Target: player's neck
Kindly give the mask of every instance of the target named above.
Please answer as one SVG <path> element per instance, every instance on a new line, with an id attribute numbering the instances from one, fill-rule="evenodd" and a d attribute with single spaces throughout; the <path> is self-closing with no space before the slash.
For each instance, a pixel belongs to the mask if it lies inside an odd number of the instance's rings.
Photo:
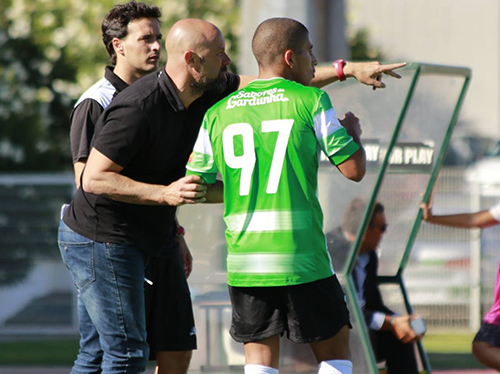
<path id="1" fill-rule="evenodd" d="M 131 69 L 123 65 L 124 64 L 117 63 L 113 70 L 114 74 L 118 76 L 119 78 L 129 85 L 130 85 L 145 75 L 145 74 L 134 69 Z"/>
<path id="2" fill-rule="evenodd" d="M 268 79 L 275 78 L 279 77 L 287 79 L 285 71 L 279 67 L 267 68 L 260 67 L 259 72 L 258 79 Z"/>

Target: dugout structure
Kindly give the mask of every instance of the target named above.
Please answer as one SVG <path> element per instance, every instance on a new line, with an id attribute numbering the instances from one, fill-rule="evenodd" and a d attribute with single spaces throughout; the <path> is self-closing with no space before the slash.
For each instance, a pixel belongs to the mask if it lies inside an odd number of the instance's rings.
<path id="1" fill-rule="evenodd" d="M 361 183 L 348 182 L 325 158 L 320 162 L 319 177 L 319 196 L 324 215 L 324 229 L 327 234 L 339 227 L 346 207 L 352 199 L 360 198 L 366 202 L 366 208 L 358 224 L 357 237 L 346 255 L 344 263 L 335 269 L 347 295 L 353 327 L 351 335 L 351 350 L 356 374 L 378 373 L 381 364 L 376 362 L 361 309 L 357 300 L 352 276 L 356 257 L 375 202 L 380 201 L 385 207 L 385 213 L 389 226 L 378 249 L 380 264 L 379 271 L 380 287 L 385 303 L 398 314 L 412 313 L 412 306 L 405 287 L 404 271 L 421 223 L 420 202 L 429 198 L 440 169 L 469 84 L 471 72 L 468 68 L 412 63 L 399 71 L 403 78 L 399 80 L 386 77 L 387 88 L 376 92 L 352 79 L 326 87 L 339 118 L 347 111 L 351 111 L 360 119 L 363 131 L 362 138 L 367 155 L 367 174 Z M 228 333 L 231 316 L 231 311 L 226 284 L 225 261 L 226 253 L 222 205 L 181 207 L 178 220 L 188 229 L 186 236 L 195 260 L 195 269 L 189 280 L 192 292 L 198 333 L 198 350 L 193 356 L 191 369 L 206 371 L 240 367 L 244 364 L 243 346 L 232 341 Z M 281 352 L 281 367 L 283 372 L 316 372 L 317 365 L 308 347 L 291 343 L 284 337 Z M 415 346 L 421 371 L 431 373 L 431 367 L 421 343 Z"/>
<path id="2" fill-rule="evenodd" d="M 383 299 L 390 308 L 403 315 L 412 313 L 412 306 L 405 287 L 404 271 L 421 223 L 420 201 L 428 201 L 441 167 L 470 82 L 471 71 L 467 68 L 413 63 L 400 72 L 404 77 L 399 81 L 385 78 L 388 88 L 381 92 L 372 93 L 353 81 L 331 86 L 328 90 L 338 116 L 349 110 L 360 118 L 363 131 L 362 137 L 367 155 L 367 173 L 363 181 L 356 185 L 344 180 L 336 173 L 330 173 L 325 167 L 320 170 L 321 187 L 330 186 L 328 191 L 321 190 L 320 197 L 325 213 L 325 231 L 338 227 L 345 208 L 353 198 L 362 198 L 368 205 L 359 226 L 357 236 L 347 256 L 345 263 L 337 270 L 347 295 L 354 328 L 351 335 L 351 349 L 357 373 L 378 373 L 378 366 L 371 345 L 361 309 L 356 297 L 353 275 L 355 261 L 375 203 L 379 201 L 384 205 L 386 218 L 389 225 L 379 247 L 379 281 Z M 431 373 L 431 367 L 421 343 L 417 343 L 415 348 L 421 371 Z"/>

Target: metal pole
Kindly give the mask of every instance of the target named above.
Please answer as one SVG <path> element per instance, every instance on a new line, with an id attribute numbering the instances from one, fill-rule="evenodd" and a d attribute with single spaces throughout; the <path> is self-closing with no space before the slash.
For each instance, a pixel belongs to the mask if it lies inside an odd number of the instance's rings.
<path id="1" fill-rule="evenodd" d="M 480 230 L 476 229 L 471 232 L 472 238 L 470 251 L 470 281 L 469 322 L 469 326 L 472 331 L 475 331 L 479 330 L 481 321 L 481 239 Z M 480 204 L 481 197 L 480 196 L 480 186 L 478 181 L 473 181 L 471 188 L 471 192 L 470 207 L 473 212 L 479 211 L 481 207 Z"/>

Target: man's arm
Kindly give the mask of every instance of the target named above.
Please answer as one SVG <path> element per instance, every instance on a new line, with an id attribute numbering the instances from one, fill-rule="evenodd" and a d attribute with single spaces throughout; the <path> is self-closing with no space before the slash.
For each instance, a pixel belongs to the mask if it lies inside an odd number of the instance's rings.
<path id="1" fill-rule="evenodd" d="M 361 147 L 356 152 L 343 162 L 337 165 L 337 167 L 344 176 L 349 179 L 357 182 L 361 181 L 365 174 L 366 170 L 366 155 L 360 139 L 361 131 L 359 120 L 355 115 L 348 111 L 340 122 L 347 132 L 353 139 L 354 142 Z"/>
<path id="2" fill-rule="evenodd" d="M 208 185 L 207 190 L 205 203 L 221 203 L 224 201 L 223 197 L 224 189 L 223 182 L 219 180 L 215 180 L 217 181 L 213 184 Z"/>
<path id="3" fill-rule="evenodd" d="M 432 215 L 431 203 L 427 204 L 423 203 L 420 206 L 423 212 L 423 219 L 427 222 L 447 226 L 461 228 L 486 228 L 500 223 L 500 222 L 495 219 L 489 209 L 474 213 L 467 213 L 447 215 Z"/>
<path id="4" fill-rule="evenodd" d="M 353 77 L 359 82 L 366 85 L 371 86 L 375 89 L 378 88 L 385 88 L 386 86 L 381 80 L 381 75 L 386 74 L 398 79 L 402 77 L 393 70 L 395 70 L 405 66 L 406 62 L 383 65 L 376 61 L 371 62 L 346 62 L 344 69 L 344 73 L 346 77 Z M 337 71 L 333 66 L 323 66 L 317 68 L 315 76 L 312 81 L 312 86 L 319 88 L 323 87 L 338 80 Z"/>
<path id="5" fill-rule="evenodd" d="M 385 315 L 385 319 L 383 324 L 380 330 L 385 331 L 391 331 L 395 335 L 397 339 L 404 343 L 413 343 L 422 339 L 423 335 L 417 335 L 411 327 L 410 322 L 417 317 L 412 315 L 412 316 Z"/>
<path id="6" fill-rule="evenodd" d="M 74 168 L 75 181 L 76 189 L 80 188 L 80 185 L 81 175 L 85 167 L 87 159 L 83 159 L 79 161 L 78 161 L 73 164 Z"/>
<path id="7" fill-rule="evenodd" d="M 179 233 L 179 229 L 175 239 L 179 245 L 179 255 L 184 268 L 184 272 L 186 279 L 190 276 L 193 266 L 193 258 L 186 241 L 184 236 L 185 234 L 184 229 L 181 230 L 183 231 Z M 181 227 L 176 217 L 175 219 L 175 223 L 178 228 L 182 228 Z"/>
<path id="8" fill-rule="evenodd" d="M 200 203 L 205 202 L 206 186 L 201 184 L 202 180 L 200 177 L 193 175 L 181 178 L 167 186 L 149 184 L 135 181 L 119 173 L 124 169 L 94 148 L 92 148 L 83 177 L 83 184 L 82 188 L 87 192 L 107 197 L 111 199 L 132 204 L 149 205 L 165 205 L 178 206 L 186 204 L 191 204 Z"/>
<path id="9" fill-rule="evenodd" d="M 373 62 L 346 62 L 344 69 L 344 73 L 346 77 L 353 77 L 359 82 L 366 85 L 371 86 L 375 89 L 379 88 L 383 89 L 387 86 L 381 81 L 381 74 L 389 75 L 400 80 L 401 76 L 399 74 L 393 71 L 405 66 L 407 62 L 383 65 L 375 61 Z M 327 85 L 338 81 L 337 70 L 332 66 L 322 66 L 316 68 L 316 72 L 311 84 L 313 86 L 319 88 L 325 87 Z M 238 89 L 243 88 L 253 80 L 257 79 L 257 76 L 244 75 L 240 75 L 240 83 Z"/>
<path id="10" fill-rule="evenodd" d="M 70 125 L 70 139 L 75 178 L 76 189 L 80 188 L 81 175 L 87 161 L 90 151 L 90 145 L 97 121 L 104 109 L 98 102 L 88 97 L 75 107 L 71 114 Z"/>

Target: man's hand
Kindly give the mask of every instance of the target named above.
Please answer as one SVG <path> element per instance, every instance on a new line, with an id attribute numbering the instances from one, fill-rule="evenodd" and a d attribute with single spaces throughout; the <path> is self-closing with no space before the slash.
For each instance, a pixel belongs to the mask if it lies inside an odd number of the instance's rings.
<path id="1" fill-rule="evenodd" d="M 343 119 L 339 120 L 341 124 L 346 130 L 348 134 L 352 137 L 353 137 L 356 142 L 360 137 L 362 133 L 362 131 L 359 120 L 353 113 L 349 112 L 347 112 L 344 117 Z"/>
<path id="2" fill-rule="evenodd" d="M 203 182 L 202 178 L 196 175 L 189 175 L 178 180 L 165 187 L 162 198 L 166 204 L 173 206 L 180 206 L 186 204 L 193 204 L 205 202 L 206 189 L 207 189 L 206 185 L 202 184 Z"/>
<path id="3" fill-rule="evenodd" d="M 177 238 L 176 239 L 179 244 L 179 254 L 184 268 L 184 272 L 187 280 L 192 272 L 193 262 L 193 258 L 188 247 L 184 237 L 184 235 L 179 235 L 175 237 Z"/>
<path id="4" fill-rule="evenodd" d="M 412 316 L 395 316 L 392 320 L 392 331 L 395 336 L 399 340 L 404 343 L 413 343 L 422 339 L 423 335 L 417 335 L 411 327 L 410 322 L 413 319 L 418 317 Z"/>
<path id="5" fill-rule="evenodd" d="M 420 204 L 420 208 L 422 209 L 423 216 L 423 220 L 426 221 L 431 221 L 433 217 L 432 211 L 432 207 L 434 192 L 433 190 L 427 203 L 423 202 Z"/>
<path id="6" fill-rule="evenodd" d="M 423 219 L 424 221 L 428 221 L 432 219 L 433 215 L 432 214 L 431 206 L 430 204 L 422 203 L 421 202 L 420 207 L 422 210 L 423 215 Z"/>
<path id="7" fill-rule="evenodd" d="M 402 77 L 400 75 L 393 71 L 405 66 L 405 62 L 400 63 L 383 65 L 378 62 L 347 62 L 344 68 L 344 74 L 348 77 L 353 77 L 359 82 L 373 87 L 373 91 L 379 88 L 383 89 L 387 86 L 382 81 L 382 74 L 386 74 L 398 79 Z"/>

